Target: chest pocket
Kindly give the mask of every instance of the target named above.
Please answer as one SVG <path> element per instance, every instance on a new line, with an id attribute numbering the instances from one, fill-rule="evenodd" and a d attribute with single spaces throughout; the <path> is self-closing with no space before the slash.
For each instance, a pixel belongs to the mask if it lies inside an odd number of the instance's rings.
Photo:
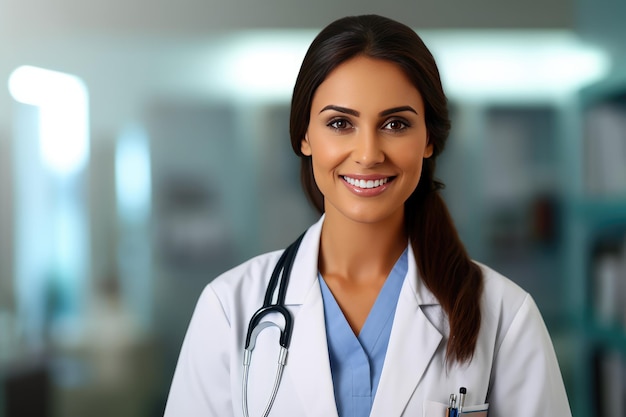
<path id="1" fill-rule="evenodd" d="M 446 417 L 448 405 L 440 403 L 433 401 L 424 401 L 423 417 Z M 470 406 L 466 405 L 463 409 L 462 416 L 473 417 L 487 417 L 489 404 L 482 404 L 484 405 Z"/>

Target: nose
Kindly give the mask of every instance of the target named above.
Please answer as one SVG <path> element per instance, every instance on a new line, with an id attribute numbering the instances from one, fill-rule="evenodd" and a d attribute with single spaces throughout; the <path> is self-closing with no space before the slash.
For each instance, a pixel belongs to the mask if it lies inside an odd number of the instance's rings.
<path id="1" fill-rule="evenodd" d="M 353 152 L 353 159 L 359 164 L 364 167 L 371 167 L 381 163 L 385 160 L 385 154 L 382 146 L 381 139 L 375 131 L 365 130 L 360 132 L 355 138 L 355 144 Z"/>

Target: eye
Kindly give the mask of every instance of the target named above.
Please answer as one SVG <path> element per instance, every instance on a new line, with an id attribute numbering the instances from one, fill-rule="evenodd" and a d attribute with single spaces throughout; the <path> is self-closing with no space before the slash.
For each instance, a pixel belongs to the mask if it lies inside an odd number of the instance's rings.
<path id="1" fill-rule="evenodd" d="M 402 131 L 410 127 L 410 125 L 407 121 L 400 119 L 391 119 L 384 124 L 383 127 L 384 130 L 388 130 L 396 132 Z"/>
<path id="2" fill-rule="evenodd" d="M 330 121 L 327 125 L 329 127 L 335 130 L 339 131 L 348 129 L 352 127 L 351 123 L 347 120 L 343 118 L 335 118 Z"/>

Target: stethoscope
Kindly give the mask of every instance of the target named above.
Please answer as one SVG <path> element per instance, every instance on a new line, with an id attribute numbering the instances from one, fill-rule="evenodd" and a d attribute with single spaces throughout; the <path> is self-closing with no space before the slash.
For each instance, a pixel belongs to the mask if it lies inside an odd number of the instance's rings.
<path id="1" fill-rule="evenodd" d="M 280 328 L 280 349 L 277 369 L 274 386 L 262 416 L 267 417 L 277 394 L 285 365 L 293 328 L 293 317 L 285 306 L 286 292 L 291 271 L 298 248 L 304 235 L 304 232 L 298 239 L 286 248 L 280 257 L 274 269 L 269 282 L 262 307 L 253 314 L 248 327 L 244 350 L 243 361 L 242 405 L 244 417 L 249 417 L 247 391 L 249 371 L 252 354 L 258 334 L 266 328 L 274 326 Z M 261 321 L 267 314 L 277 313 L 283 316 L 285 325 L 282 329 L 277 323 L 270 321 Z M 271 303 L 278 285 L 278 294 L 275 305 Z"/>

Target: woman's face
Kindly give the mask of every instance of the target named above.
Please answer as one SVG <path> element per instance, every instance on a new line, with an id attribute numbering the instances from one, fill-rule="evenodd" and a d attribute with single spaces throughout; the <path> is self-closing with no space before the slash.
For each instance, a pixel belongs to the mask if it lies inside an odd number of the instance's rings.
<path id="1" fill-rule="evenodd" d="M 423 101 L 420 93 L 396 64 L 359 55 L 345 62 L 332 71 L 315 92 L 312 102 L 309 126 L 301 144 L 302 153 L 312 157 L 313 171 L 316 183 L 324 197 L 325 213 L 329 216 L 340 215 L 358 222 L 373 223 L 387 220 L 391 217 L 403 220 L 405 202 L 417 186 L 421 173 L 423 159 L 432 156 L 432 145 L 428 145 L 428 136 L 425 123 Z"/>

